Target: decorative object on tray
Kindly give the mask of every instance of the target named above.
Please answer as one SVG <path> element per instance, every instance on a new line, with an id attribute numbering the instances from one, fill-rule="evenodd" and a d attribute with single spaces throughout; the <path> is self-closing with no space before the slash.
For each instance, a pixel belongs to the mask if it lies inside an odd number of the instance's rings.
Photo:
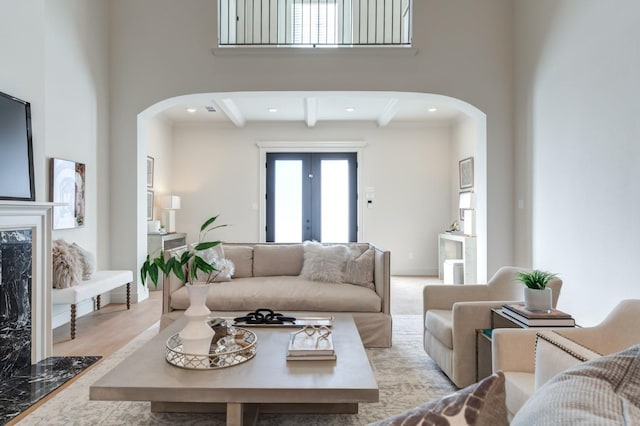
<path id="1" fill-rule="evenodd" d="M 183 343 L 178 334 L 174 334 L 167 340 L 166 349 L 166 360 L 171 364 L 185 369 L 206 370 L 217 369 L 234 366 L 246 362 L 255 356 L 256 350 L 257 337 L 255 333 L 242 328 L 227 325 L 225 335 L 216 340 L 218 332 L 214 338 L 215 344 L 212 340 L 208 353 L 204 354 L 193 354 L 186 352 Z"/>
<path id="2" fill-rule="evenodd" d="M 242 324 L 242 323 L 251 325 L 262 324 L 283 324 L 287 322 L 294 324 L 297 318 L 286 316 L 280 313 L 275 313 L 272 309 L 264 308 L 259 308 L 254 311 L 249 313 L 245 316 L 234 318 L 234 324 Z"/>
<path id="3" fill-rule="evenodd" d="M 332 337 L 332 332 L 330 328 L 325 326 L 314 326 L 308 325 L 295 332 L 291 333 L 287 354 L 287 360 L 336 360 Z"/>
<path id="4" fill-rule="evenodd" d="M 566 326 L 571 327 L 575 327 L 575 321 L 570 314 L 564 312 L 553 308 L 548 312 L 544 312 L 532 311 L 526 308 L 524 302 L 509 304 L 502 305 L 502 313 L 528 326 L 548 326 L 561 327 Z"/>
<path id="5" fill-rule="evenodd" d="M 539 312 L 550 312 L 552 305 L 552 290 L 547 287 L 548 282 L 557 276 L 557 274 L 539 270 L 535 270 L 525 273 L 519 272 L 517 276 L 517 280 L 523 283 L 526 287 L 524 291 L 524 299 L 526 309 Z"/>

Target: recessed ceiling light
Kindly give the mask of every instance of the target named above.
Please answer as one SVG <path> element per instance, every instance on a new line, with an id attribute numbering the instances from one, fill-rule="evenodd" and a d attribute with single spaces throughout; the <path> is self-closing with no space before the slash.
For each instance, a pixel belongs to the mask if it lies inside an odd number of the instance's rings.
<path id="1" fill-rule="evenodd" d="M 348 112 L 354 112 L 355 110 L 355 108 L 353 107 L 347 107 L 344 109 Z"/>
<path id="2" fill-rule="evenodd" d="M 187 112 L 192 114 L 198 111 L 197 110 L 196 108 L 187 108 L 186 112 L 187 110 Z"/>
<path id="3" fill-rule="evenodd" d="M 277 112 L 279 110 L 275 107 L 270 107 L 266 110 L 268 110 L 268 112 L 273 113 Z"/>
<path id="4" fill-rule="evenodd" d="M 438 111 L 438 109 L 434 107 L 430 108 L 427 110 L 430 112 L 434 112 Z"/>

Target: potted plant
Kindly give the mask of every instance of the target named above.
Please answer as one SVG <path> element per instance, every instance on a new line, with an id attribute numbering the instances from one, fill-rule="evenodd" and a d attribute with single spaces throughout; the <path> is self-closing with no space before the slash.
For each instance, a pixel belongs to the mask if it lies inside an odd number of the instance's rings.
<path id="1" fill-rule="evenodd" d="M 549 312 L 552 307 L 552 292 L 550 288 L 546 288 L 549 281 L 558 276 L 557 274 L 539 270 L 532 270 L 534 271 L 524 273 L 520 271 L 517 275 L 517 280 L 523 283 L 526 287 L 524 293 L 525 308 L 531 311 Z"/>
<path id="2" fill-rule="evenodd" d="M 173 256 L 165 260 L 165 253 L 161 250 L 158 256 L 153 258 L 148 254 L 140 270 L 141 282 L 145 284 L 148 277 L 153 283 L 156 288 L 161 271 L 166 278 L 171 272 L 184 283 L 192 284 L 198 279 L 198 270 L 203 272 L 208 275 L 204 283 L 211 283 L 215 279 L 217 270 L 213 265 L 202 258 L 200 254 L 205 250 L 209 249 L 221 244 L 221 241 L 203 241 L 204 237 L 211 231 L 215 229 L 227 226 L 227 225 L 213 225 L 219 216 L 217 215 L 206 220 L 202 225 L 200 229 L 199 240 L 195 245 L 189 245 L 179 258 Z"/>
<path id="3" fill-rule="evenodd" d="M 141 277 L 143 283 L 148 276 L 156 286 L 160 270 L 166 276 L 172 273 L 185 284 L 189 295 L 190 305 L 184 314 L 187 319 L 187 324 L 179 333 L 184 354 L 207 355 L 214 333 L 210 326 L 206 322 L 210 312 L 206 304 L 209 286 L 214 279 L 218 272 L 215 266 L 202 257 L 204 251 L 219 245 L 221 241 L 202 241 L 210 231 L 227 225 L 213 225 L 219 216 L 215 216 L 206 220 L 201 226 L 198 243 L 187 246 L 179 258 L 172 256 L 166 259 L 164 252 L 152 259 L 148 255 L 141 268 Z M 198 271 L 203 271 L 206 275 L 205 281 L 198 281 Z"/>

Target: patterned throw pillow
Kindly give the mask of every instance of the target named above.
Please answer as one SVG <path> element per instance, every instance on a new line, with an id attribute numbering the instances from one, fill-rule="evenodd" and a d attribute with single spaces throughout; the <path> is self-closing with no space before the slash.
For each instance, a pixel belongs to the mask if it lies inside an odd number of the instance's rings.
<path id="1" fill-rule="evenodd" d="M 640 345 L 635 345 L 617 353 L 592 360 L 572 367 L 557 375 L 534 392 L 513 418 L 512 425 L 570 425 L 574 424 L 589 425 L 640 425 Z"/>
<path id="2" fill-rule="evenodd" d="M 330 245 L 326 246 L 320 243 L 313 241 L 305 241 L 304 246 L 304 260 L 302 269 L 300 275 L 310 280 L 335 283 L 339 283 L 344 281 L 343 269 L 349 255 L 349 249 L 343 245 Z"/>
<path id="3" fill-rule="evenodd" d="M 361 253 L 359 249 L 355 249 L 351 248 L 351 257 L 346 261 L 345 276 L 345 282 L 366 287 L 373 290 L 375 286 L 373 282 L 374 278 L 374 269 L 375 251 L 373 248 L 369 248 Z"/>
<path id="4" fill-rule="evenodd" d="M 497 426 L 508 425 L 507 412 L 505 401 L 505 391 L 504 376 L 502 372 L 497 372 L 479 382 L 450 395 L 375 423 L 370 424 L 376 426 L 390 426 L 394 425 L 411 426 L 437 426 L 456 425 Z"/>

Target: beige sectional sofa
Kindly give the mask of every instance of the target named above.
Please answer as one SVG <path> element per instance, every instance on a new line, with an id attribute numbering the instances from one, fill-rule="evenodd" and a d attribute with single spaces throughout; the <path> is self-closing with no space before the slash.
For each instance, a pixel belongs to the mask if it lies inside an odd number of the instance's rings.
<path id="1" fill-rule="evenodd" d="M 230 281 L 214 283 L 210 288 L 207 300 L 208 308 L 221 316 L 235 316 L 242 315 L 260 308 L 268 308 L 284 314 L 299 313 L 314 315 L 338 312 L 352 314 L 364 345 L 368 347 L 390 347 L 392 339 L 390 308 L 390 252 L 366 243 L 348 246 L 363 253 L 368 249 L 374 250 L 372 266 L 373 280 L 369 287 L 345 282 L 336 283 L 310 280 L 300 275 L 305 261 L 303 244 L 256 243 L 223 243 L 224 258 L 233 261 L 235 269 Z M 189 305 L 187 289 L 173 274 L 164 280 L 163 291 L 163 312 L 161 324 L 162 329 L 183 314 Z M 166 255 L 173 254 L 170 249 Z"/>

